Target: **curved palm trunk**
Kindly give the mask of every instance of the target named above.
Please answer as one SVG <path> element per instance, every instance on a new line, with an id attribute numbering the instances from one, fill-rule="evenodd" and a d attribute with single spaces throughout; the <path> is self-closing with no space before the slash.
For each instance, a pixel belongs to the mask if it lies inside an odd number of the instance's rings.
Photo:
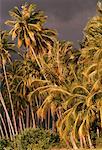
<path id="1" fill-rule="evenodd" d="M 4 59 L 2 62 L 4 74 L 7 88 L 9 96 L 9 98 L 11 106 L 12 113 L 14 125 L 15 130 L 16 134 L 18 134 L 17 129 L 16 121 L 14 111 L 12 100 L 10 91 L 8 82 L 6 72 Z"/>
<path id="2" fill-rule="evenodd" d="M 10 119 L 6 106 L 2 96 L 1 91 L 0 92 L 0 100 L 4 109 L 4 110 L 6 114 L 8 126 L 11 140 L 12 140 L 12 134 L 14 136 L 14 131 L 11 120 Z M 12 133 L 11 132 L 12 129 Z"/>
<path id="3" fill-rule="evenodd" d="M 39 60 L 38 60 L 33 48 L 32 47 L 31 45 L 30 48 L 32 52 L 37 63 L 40 69 L 42 69 L 41 65 L 40 64 Z"/>
<path id="4" fill-rule="evenodd" d="M 34 51 L 34 50 L 30 44 L 30 48 L 32 52 L 37 63 L 40 69 L 41 70 L 42 70 L 42 66 L 41 66 L 39 61 Z M 43 74 L 44 78 L 47 80 L 46 76 Z"/>

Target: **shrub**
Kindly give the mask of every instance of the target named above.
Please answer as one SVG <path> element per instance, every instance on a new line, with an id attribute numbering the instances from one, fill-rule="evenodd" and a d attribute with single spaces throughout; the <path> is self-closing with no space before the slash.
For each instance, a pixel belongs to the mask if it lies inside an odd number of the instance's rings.
<path id="1" fill-rule="evenodd" d="M 17 138 L 14 141 L 14 148 L 18 150 L 20 149 L 21 150 L 32 150 L 30 149 L 36 150 L 38 150 L 42 149 L 41 150 L 45 149 L 49 150 L 48 149 L 56 144 L 58 144 L 60 141 L 59 136 L 56 134 L 54 134 L 50 131 L 49 131 L 42 129 L 38 128 L 34 129 L 33 128 L 29 128 L 29 129 L 24 130 L 22 133 L 15 137 Z"/>
<path id="2" fill-rule="evenodd" d="M 0 150 L 4 150 L 6 148 L 4 147 L 9 147 L 10 146 L 11 148 L 11 142 L 8 140 L 4 139 L 0 139 Z"/>

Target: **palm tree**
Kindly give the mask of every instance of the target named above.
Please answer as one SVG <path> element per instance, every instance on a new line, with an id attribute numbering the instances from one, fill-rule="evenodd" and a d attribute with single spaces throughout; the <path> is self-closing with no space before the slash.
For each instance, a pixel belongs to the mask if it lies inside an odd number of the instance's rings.
<path id="1" fill-rule="evenodd" d="M 12 140 L 13 139 L 13 137 L 16 134 L 14 133 L 14 129 L 7 109 L 3 97 L 2 97 L 2 94 L 0 90 L 0 101 L 4 109 L 7 119 L 8 128 L 9 128 L 10 139 Z M 3 125 L 4 126 L 4 124 L 2 120 L 3 120 L 1 115 L 1 121 L 2 121 Z M 6 129 L 5 129 L 5 133 L 6 133 Z M 6 128 L 6 127 L 5 127 Z M 8 136 L 7 137 L 8 137 Z"/>
<path id="2" fill-rule="evenodd" d="M 19 120 L 18 122 L 19 122 L 21 130 L 23 129 L 22 127 L 21 118 L 22 116 L 25 121 L 25 117 L 27 122 L 23 122 L 28 125 L 27 126 L 31 127 L 33 126 L 34 128 L 37 123 L 37 120 L 35 119 L 36 113 L 36 109 L 38 109 L 40 104 L 39 105 L 38 98 L 36 100 L 36 94 L 34 97 L 30 98 L 29 93 L 32 93 L 36 88 L 37 87 L 43 85 L 41 84 L 45 84 L 49 81 L 43 80 L 42 80 L 39 78 L 43 76 L 39 74 L 39 72 L 38 68 L 35 67 L 35 62 L 33 62 L 29 60 L 25 59 L 26 60 L 17 61 L 13 62 L 11 70 L 9 66 L 8 75 L 8 79 L 10 83 L 11 93 L 12 93 L 12 97 L 15 101 L 15 107 L 16 111 L 15 112 L 16 116 L 16 120 Z M 26 110 L 26 109 L 28 110 L 29 108 L 29 115 L 28 112 Z M 18 113 L 20 114 L 18 119 Z M 23 115 L 23 116 L 21 115 L 22 113 Z M 28 116 L 29 116 L 29 118 L 27 117 Z M 30 121 L 27 121 L 28 120 Z M 26 115 L 27 114 L 27 116 Z"/>
<path id="3" fill-rule="evenodd" d="M 11 90 L 12 96 L 15 101 L 15 107 L 16 111 L 15 112 L 16 116 L 16 120 L 18 120 L 19 128 L 20 126 L 19 130 L 22 131 L 24 126 L 25 126 L 25 115 L 26 107 L 29 107 L 30 106 L 28 101 L 27 100 L 27 92 L 29 92 L 31 84 L 29 81 L 32 79 L 32 75 L 30 78 L 31 72 L 32 71 L 32 72 L 33 74 L 34 70 L 33 71 L 32 70 L 32 67 L 31 69 L 29 63 L 23 60 L 20 61 L 17 61 L 13 62 L 12 67 L 12 71 L 8 70 L 8 74 L 9 78 L 8 79 L 10 83 Z M 33 113 L 34 112 L 30 113 L 33 114 Z M 18 116 L 19 113 L 19 118 Z M 32 118 L 33 120 L 33 117 Z"/>
<path id="4" fill-rule="evenodd" d="M 44 24 L 46 20 L 46 15 L 45 17 L 42 11 L 40 11 L 36 10 L 36 8 L 35 4 L 28 5 L 27 2 L 25 5 L 20 8 L 22 8 L 21 12 L 17 7 L 14 7 L 14 9 L 10 11 L 10 15 L 12 18 L 12 20 L 5 21 L 7 22 L 5 23 L 13 27 L 12 28 L 10 32 L 10 35 L 11 33 L 13 41 L 17 36 L 18 40 L 18 48 L 19 48 L 23 45 L 27 48 L 29 49 L 28 54 L 28 56 L 30 52 L 30 58 L 33 55 L 40 69 L 42 69 L 42 67 L 40 63 L 36 54 L 40 52 L 42 53 L 47 50 L 50 51 L 54 43 L 55 37 L 56 39 L 56 35 L 55 31 L 49 29 L 45 29 L 43 28 L 43 24 Z"/>
<path id="5" fill-rule="evenodd" d="M 44 92 L 47 93 L 47 97 L 42 104 L 38 111 L 38 116 L 45 118 L 46 113 L 51 106 L 51 103 L 55 102 L 58 97 L 60 102 L 61 101 L 60 105 L 62 110 L 60 112 L 61 115 L 58 115 L 57 128 L 62 138 L 69 143 L 70 143 L 71 140 L 71 146 L 72 144 L 73 148 L 78 149 L 78 143 L 80 140 L 80 146 L 83 147 L 87 147 L 87 143 L 90 148 L 94 147 L 93 146 L 92 143 L 90 129 L 91 131 L 92 123 L 93 125 L 97 119 L 101 128 L 101 122 L 102 118 L 100 109 L 102 105 L 102 81 L 101 83 L 102 75 L 102 59 L 101 55 L 102 53 L 101 49 L 102 49 L 101 43 L 102 37 L 101 32 L 102 20 L 101 16 L 97 16 L 92 19 L 88 24 L 85 29 L 84 36 L 85 36 L 83 46 L 84 47 L 81 52 L 76 52 L 74 56 L 71 49 L 71 51 L 65 47 L 64 49 L 63 47 L 63 43 L 62 42 L 62 47 L 57 45 L 58 49 L 57 52 L 54 51 L 53 61 L 50 58 L 51 62 L 55 63 L 56 61 L 57 70 L 52 69 L 50 65 L 54 66 L 53 65 L 53 63 L 51 65 L 48 60 L 47 64 L 46 64 L 43 59 L 43 64 L 45 68 L 45 70 L 48 76 L 46 77 L 51 81 L 51 85 L 46 86 L 44 87 L 38 88 L 38 91 L 42 93 Z M 64 78 L 64 82 L 60 82 L 58 83 L 59 80 L 55 78 L 53 83 L 51 78 L 52 72 L 53 70 L 53 78 L 56 71 L 57 73 L 57 77 L 59 73 L 59 76 Z M 62 71 L 66 68 L 67 68 L 67 75 L 68 77 L 66 79 L 65 72 Z M 77 60 L 78 56 L 80 61 L 77 61 L 78 59 Z M 57 102 L 57 108 L 59 107 Z M 55 112 L 57 111 L 59 109 L 56 109 Z M 65 46 L 67 46 L 67 44 L 64 45 Z M 79 56 L 81 54 L 80 58 Z"/>
<path id="6" fill-rule="evenodd" d="M 62 115 L 62 119 L 58 119 L 57 126 L 59 132 L 61 137 L 62 137 L 68 141 L 72 141 L 72 143 L 73 147 L 77 148 L 76 145 L 78 141 L 77 141 L 79 138 L 81 147 L 86 147 L 88 142 L 89 147 L 92 148 L 91 131 L 92 125 L 94 125 L 97 123 L 96 128 L 101 128 L 101 123 L 102 117 L 100 109 L 102 110 L 101 105 L 102 107 L 102 81 L 101 83 L 102 75 L 102 49 L 102 36 L 101 34 L 102 30 L 101 25 L 102 27 L 102 19 L 101 15 L 92 18 L 88 23 L 84 31 L 84 39 L 83 46 L 79 60 L 77 66 L 77 70 L 76 74 L 77 80 L 73 80 L 75 81 L 71 83 L 71 85 L 70 89 L 72 89 L 72 91 L 70 91 L 71 95 L 65 102 L 63 106 L 64 106 L 65 110 L 63 114 Z M 102 13 L 101 10 L 100 13 Z"/>
<path id="7" fill-rule="evenodd" d="M 89 146 L 92 147 L 92 142 L 91 144 L 90 136 L 89 132 L 90 132 L 91 125 L 95 120 L 97 115 L 100 114 L 98 117 L 98 119 L 99 121 L 101 117 L 101 111 L 99 114 L 100 109 L 98 105 L 96 104 L 100 103 L 100 108 L 101 106 L 101 101 L 100 97 L 102 92 L 101 88 L 99 84 L 99 82 L 97 82 L 93 85 L 91 89 L 87 86 L 89 86 L 89 84 L 88 82 L 85 86 L 85 79 L 83 85 L 75 85 L 71 87 L 72 90 L 71 95 L 68 99 L 68 100 L 65 101 L 63 105 L 65 110 L 67 110 L 62 114 L 62 118 L 58 120 L 57 126 L 60 134 L 62 137 L 68 140 L 69 138 L 70 133 L 72 133 L 73 137 L 73 138 L 77 143 L 77 138 L 79 135 L 81 146 L 82 147 L 86 145 L 85 142 L 85 137 L 89 142 Z M 95 95 L 97 95 L 97 99 L 95 99 Z M 98 85 L 98 89 L 97 87 Z"/>
<path id="8" fill-rule="evenodd" d="M 50 57 L 46 55 L 47 60 L 42 59 L 42 63 L 44 70 L 44 71 L 49 82 L 46 86 L 38 87 L 35 91 L 31 92 L 30 96 L 36 93 L 37 90 L 38 92 L 39 93 L 45 95 L 45 99 L 42 103 L 42 104 L 38 110 L 37 115 L 38 113 L 38 117 L 42 118 L 42 120 L 44 119 L 48 120 L 47 115 L 48 117 L 48 113 L 49 109 L 51 111 L 52 121 L 50 121 L 50 124 L 53 124 L 53 128 L 54 128 L 56 120 L 55 118 L 57 117 L 57 118 L 61 119 L 62 111 L 63 113 L 63 108 L 62 106 L 64 102 L 69 96 L 70 95 L 71 95 L 68 89 L 71 84 L 73 79 L 76 80 L 75 70 L 75 66 L 73 65 L 72 67 L 73 62 L 77 61 L 76 58 L 77 58 L 79 54 L 76 54 L 76 52 L 72 47 L 72 43 L 67 41 L 59 42 L 57 40 L 57 42 L 51 53 Z"/>
<path id="9" fill-rule="evenodd" d="M 8 43 L 7 36 L 7 32 L 3 31 L 0 31 L 0 57 L 2 64 L 4 75 L 5 79 L 8 92 L 10 102 L 11 106 L 13 120 L 15 131 L 17 135 L 17 129 L 15 116 L 14 111 L 13 104 L 10 91 L 9 85 L 6 72 L 6 68 L 5 67 L 7 59 L 10 63 L 11 63 L 9 51 L 10 50 L 13 48 L 14 44 L 9 42 Z"/>
<path id="10" fill-rule="evenodd" d="M 11 9 L 10 14 L 13 20 L 9 20 L 5 23 L 12 26 L 12 28 L 10 32 L 10 35 L 11 33 L 13 41 L 17 36 L 18 40 L 18 48 L 19 48 L 23 45 L 28 49 L 25 60 L 29 60 L 30 57 L 34 62 L 36 60 L 37 63 L 40 69 L 40 70 L 46 80 L 46 77 L 43 72 L 42 69 L 43 69 L 40 62 L 40 57 L 44 57 L 42 56 L 46 53 L 46 52 L 51 53 L 51 50 L 54 44 L 56 38 L 56 34 L 55 31 L 49 29 L 43 28 L 43 24 L 44 24 L 46 20 L 46 15 L 45 17 L 42 11 L 40 11 L 36 10 L 36 6 L 32 4 L 30 5 L 27 4 L 27 3 L 23 6 L 21 12 L 16 6 L 12 11 Z M 28 84 L 26 76 L 24 77 L 22 82 L 23 84 L 23 80 L 25 82 L 27 83 L 24 83 L 24 86 Z M 34 121 L 33 119 L 33 124 L 35 124 Z M 33 114 L 33 110 L 32 113 L 33 117 L 34 116 Z M 38 70 L 36 73 L 37 74 Z M 41 55 L 42 53 L 43 55 Z M 25 81 L 24 80 L 25 77 Z M 33 71 L 32 72 L 33 74 Z"/>

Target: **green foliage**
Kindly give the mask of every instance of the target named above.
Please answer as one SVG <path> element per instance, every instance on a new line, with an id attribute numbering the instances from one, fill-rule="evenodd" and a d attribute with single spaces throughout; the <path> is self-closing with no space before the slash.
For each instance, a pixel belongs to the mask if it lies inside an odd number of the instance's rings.
<path id="1" fill-rule="evenodd" d="M 40 150 L 39 149 L 43 150 L 44 149 L 48 149 L 54 145 L 59 144 L 60 140 L 58 135 L 56 134 L 54 134 L 49 131 L 43 129 L 37 128 L 36 129 L 30 128 L 31 129 L 26 129 L 21 133 L 17 136 L 16 137 L 14 141 L 14 147 L 15 149 L 28 150 L 31 148 L 32 149 L 36 149 Z"/>
<path id="2" fill-rule="evenodd" d="M 0 150 L 3 150 L 7 147 L 11 147 L 11 142 L 9 140 L 5 139 L 0 139 Z"/>
<path id="3" fill-rule="evenodd" d="M 12 149 L 19 150 L 32 150 L 30 149 L 37 150 L 42 150 L 46 149 L 47 150 L 53 146 L 55 146 L 60 145 L 60 141 L 59 136 L 58 134 L 55 134 L 50 131 L 49 131 L 42 129 L 38 128 L 34 129 L 32 128 L 28 128 L 30 129 L 26 129 L 21 133 L 14 138 L 13 141 L 11 141 L 3 139 L 0 140 L 0 150 L 2 150 L 6 148 L 8 150 L 14 150 Z"/>

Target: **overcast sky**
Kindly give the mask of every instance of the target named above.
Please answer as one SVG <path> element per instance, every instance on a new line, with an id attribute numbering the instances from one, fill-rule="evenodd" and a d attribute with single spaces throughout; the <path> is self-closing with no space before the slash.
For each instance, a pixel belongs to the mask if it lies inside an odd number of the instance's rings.
<path id="1" fill-rule="evenodd" d="M 97 0 L 0 0 L 0 22 L 2 27 L 4 27 L 4 25 L 2 24 L 5 20 L 9 18 L 8 11 L 15 6 L 19 6 L 26 2 L 24 1 L 33 3 L 32 2 L 37 4 L 39 9 L 43 10 L 48 17 L 48 19 L 46 25 L 47 27 L 52 28 L 57 30 L 59 38 L 61 39 L 70 40 L 76 43 L 80 40 L 82 39 L 82 32 L 87 22 L 90 18 L 96 14 L 96 6 Z"/>

